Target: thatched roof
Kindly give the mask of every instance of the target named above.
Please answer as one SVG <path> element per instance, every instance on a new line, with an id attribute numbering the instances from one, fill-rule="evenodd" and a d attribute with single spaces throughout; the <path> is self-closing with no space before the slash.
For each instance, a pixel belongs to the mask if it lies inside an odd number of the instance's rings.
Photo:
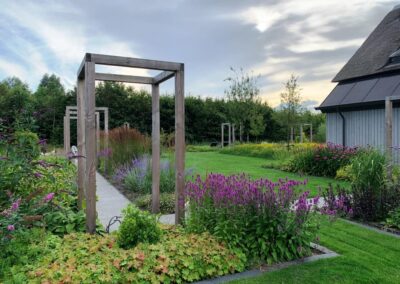
<path id="1" fill-rule="evenodd" d="M 400 96 L 400 4 L 390 11 L 351 58 L 332 81 L 339 83 L 317 109 L 324 111 L 334 111 L 338 107 L 347 109 L 351 108 L 370 107 L 382 105 L 386 96 Z"/>
<path id="2" fill-rule="evenodd" d="M 373 75 L 395 70 L 400 70 L 400 64 L 396 64 L 391 66 L 387 66 L 389 56 L 400 48 L 400 4 L 390 11 L 370 35 L 362 45 L 335 77 L 332 82 L 338 82 L 351 79 Z"/>

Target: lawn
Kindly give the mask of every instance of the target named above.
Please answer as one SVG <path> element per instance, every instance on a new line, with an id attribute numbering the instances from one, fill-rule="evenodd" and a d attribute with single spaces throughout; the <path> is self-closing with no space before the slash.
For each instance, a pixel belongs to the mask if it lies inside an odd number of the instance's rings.
<path id="1" fill-rule="evenodd" d="M 321 217 L 321 229 L 319 234 L 321 244 L 340 254 L 337 258 L 323 260 L 292 267 L 274 272 L 266 273 L 258 277 L 245 280 L 234 281 L 231 283 L 400 283 L 400 239 L 381 234 L 346 222 L 340 219 L 333 222 Z M 262 168 L 268 161 L 261 158 L 228 155 L 215 152 L 187 152 L 186 157 L 186 168 L 193 168 L 195 173 L 203 175 L 210 172 L 219 172 L 225 174 L 232 174 L 244 172 L 255 178 L 269 178 L 273 180 L 284 177 L 292 179 L 302 179 L 306 177 L 273 169 Z M 316 195 L 318 186 L 324 187 L 331 183 L 338 183 L 348 187 L 349 183 L 339 182 L 333 179 L 317 177 L 308 177 L 311 192 Z"/>
<path id="2" fill-rule="evenodd" d="M 400 239 L 382 234 L 354 225 L 348 223 L 340 219 L 332 223 L 323 218 L 321 225 L 320 236 L 321 240 L 321 244 L 340 254 L 340 256 L 332 259 L 321 260 L 314 262 L 292 267 L 274 272 L 266 273 L 258 277 L 245 280 L 229 282 L 232 283 L 336 283 L 400 283 Z"/>
<path id="3" fill-rule="evenodd" d="M 348 182 L 339 181 L 329 178 L 309 176 L 301 176 L 297 174 L 290 173 L 275 169 L 264 168 L 261 166 L 271 162 L 272 161 L 261 158 L 223 154 L 216 152 L 186 152 L 186 168 L 192 168 L 195 174 L 199 174 L 203 176 L 207 173 L 222 173 L 227 175 L 240 173 L 244 172 L 254 178 L 267 178 L 276 181 L 280 178 L 287 178 L 297 180 L 303 180 L 307 178 L 309 182 L 308 185 L 312 196 L 318 195 L 318 187 L 327 187 L 330 183 L 335 184 L 339 184 L 343 186 L 349 186 Z"/>

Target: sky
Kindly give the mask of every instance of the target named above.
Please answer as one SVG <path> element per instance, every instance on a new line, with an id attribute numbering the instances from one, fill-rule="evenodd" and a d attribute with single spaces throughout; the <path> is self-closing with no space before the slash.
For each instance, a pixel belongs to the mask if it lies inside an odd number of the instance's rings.
<path id="1" fill-rule="evenodd" d="M 123 0 L 84 1 L 80 0 L 46 1 L 0 0 L 0 80 L 10 76 L 17 76 L 35 90 L 44 73 L 53 73 L 59 76 L 67 89 L 73 88 L 76 80 L 76 73 L 85 52 L 181 62 L 185 63 L 185 95 L 222 98 L 229 84 L 225 79 L 232 75 L 230 68 L 241 69 L 257 77 L 262 99 L 272 106 L 279 105 L 284 82 L 288 80 L 291 74 L 298 76 L 304 105 L 311 108 L 323 101 L 335 85 L 331 80 L 388 12 L 400 1 L 380 0 L 285 0 L 281 1 L 271 0 L 258 1 L 244 0 L 149 0 L 145 1 Z M 138 69 L 99 67 L 97 71 L 124 74 L 154 76 L 157 72 Z M 161 93 L 173 92 L 173 83 L 161 84 Z"/>

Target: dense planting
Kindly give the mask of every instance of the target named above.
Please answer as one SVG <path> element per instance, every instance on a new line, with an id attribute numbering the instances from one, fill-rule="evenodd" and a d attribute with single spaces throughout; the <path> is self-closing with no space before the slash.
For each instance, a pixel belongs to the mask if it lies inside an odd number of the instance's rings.
<path id="1" fill-rule="evenodd" d="M 343 167 L 349 164 L 351 160 L 357 153 L 357 148 L 346 147 L 330 143 L 325 144 L 327 145 L 322 145 L 302 151 L 293 157 L 289 163 L 287 169 L 293 172 L 299 172 L 305 174 L 317 176 L 335 177 L 338 170 Z"/>
<path id="2" fill-rule="evenodd" d="M 244 270 L 246 260 L 244 254 L 237 250 L 230 250 L 208 234 L 188 234 L 176 228 L 164 227 L 161 240 L 155 244 L 140 244 L 132 249 L 124 250 L 119 247 L 114 236 L 110 235 L 103 236 L 82 234 L 72 234 L 59 238 L 44 239 L 42 245 L 45 249 L 49 246 L 53 248 L 40 253 L 40 259 L 14 267 L 12 277 L 17 278 L 22 282 L 35 281 L 52 283 L 56 282 L 66 283 L 181 283 L 204 279 Z M 28 251 L 37 249 L 37 241 L 31 240 Z"/>
<path id="3" fill-rule="evenodd" d="M 260 260 L 269 263 L 301 257 L 310 253 L 309 243 L 315 238 L 316 226 L 313 221 L 312 204 L 307 202 L 308 190 L 298 194 L 297 190 L 307 183 L 288 180 L 281 180 L 276 183 L 266 179 L 252 181 L 245 175 L 235 175 L 227 177 L 219 174 L 210 174 L 204 181 L 199 175 L 196 180 L 187 184 L 186 189 L 186 194 L 189 201 L 189 216 L 186 223 L 188 231 L 197 232 L 209 232 L 218 238 L 227 242 L 229 247 L 242 249 L 251 260 Z M 314 198 L 314 204 L 319 198 Z"/>

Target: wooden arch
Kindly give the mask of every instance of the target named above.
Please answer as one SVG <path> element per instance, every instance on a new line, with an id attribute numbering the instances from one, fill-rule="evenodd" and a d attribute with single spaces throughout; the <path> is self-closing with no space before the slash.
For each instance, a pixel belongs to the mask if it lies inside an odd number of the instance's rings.
<path id="1" fill-rule="evenodd" d="M 175 171 L 176 186 L 175 223 L 179 224 L 183 222 L 185 201 L 184 194 L 184 170 L 185 148 L 184 103 L 184 63 L 179 63 L 115 56 L 87 53 L 83 59 L 78 71 L 77 86 L 78 126 L 78 154 L 85 157 L 78 159 L 78 176 L 84 177 L 83 188 L 77 189 L 83 192 L 86 199 L 86 228 L 89 233 L 95 233 L 96 224 L 96 127 L 95 114 L 96 110 L 95 101 L 95 81 L 111 81 L 131 83 L 148 84 L 152 85 L 152 213 L 158 213 L 160 202 L 159 192 L 160 176 L 160 118 L 159 85 L 169 79 L 175 77 Z M 95 65 L 104 65 L 159 70 L 163 71 L 154 77 L 148 77 L 112 74 L 96 73 Z"/>

